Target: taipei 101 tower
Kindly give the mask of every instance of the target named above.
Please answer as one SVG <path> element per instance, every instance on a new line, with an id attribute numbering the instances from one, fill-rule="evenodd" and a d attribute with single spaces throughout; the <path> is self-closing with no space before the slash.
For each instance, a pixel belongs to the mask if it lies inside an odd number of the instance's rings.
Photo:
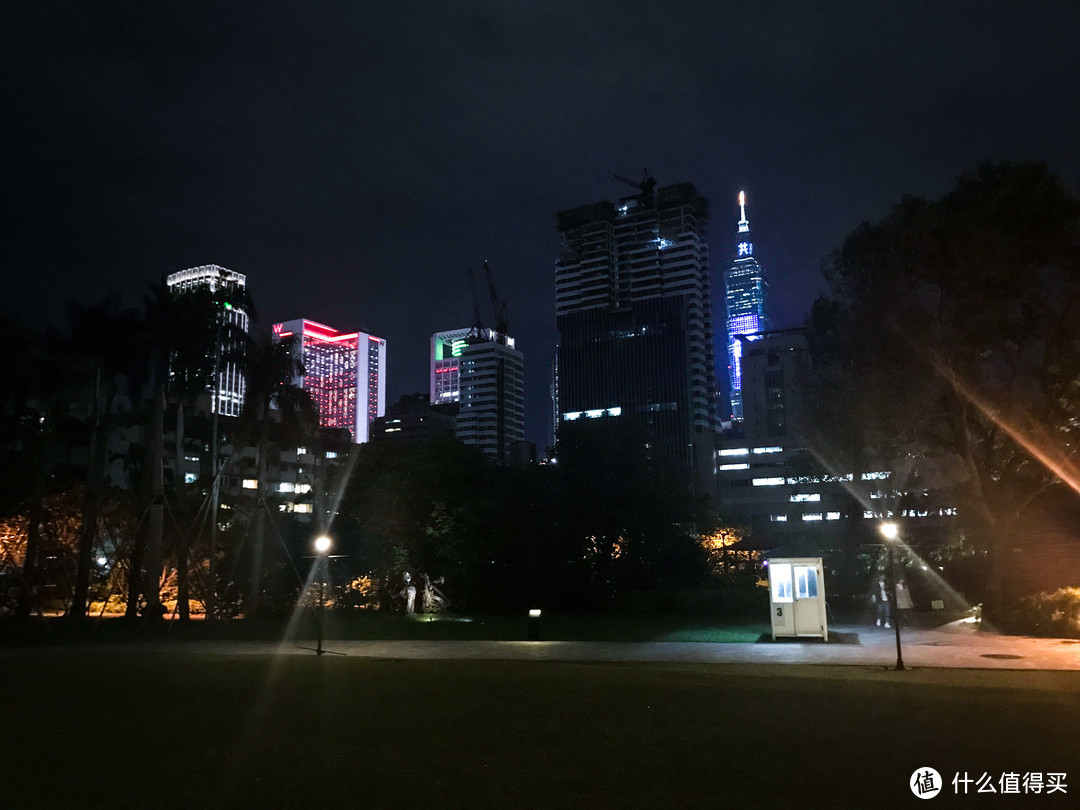
<path id="1" fill-rule="evenodd" d="M 741 370 L 742 356 L 742 343 L 737 336 L 747 336 L 768 330 L 771 326 L 768 314 L 769 291 L 765 272 L 754 256 L 754 247 L 746 212 L 746 195 L 743 190 L 739 194 L 740 217 L 737 234 L 735 260 L 725 274 L 725 295 L 727 315 L 727 346 L 729 387 L 731 399 L 731 418 L 737 424 L 743 421 L 742 380 Z"/>

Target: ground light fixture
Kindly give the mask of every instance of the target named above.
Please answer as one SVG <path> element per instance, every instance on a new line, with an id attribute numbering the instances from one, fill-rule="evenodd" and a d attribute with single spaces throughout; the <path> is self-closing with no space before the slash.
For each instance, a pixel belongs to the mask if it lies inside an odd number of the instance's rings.
<path id="1" fill-rule="evenodd" d="M 887 575 L 888 597 L 891 601 L 890 609 L 892 614 L 897 656 L 895 670 L 900 671 L 906 670 L 902 657 L 900 626 L 900 614 L 898 609 L 896 583 L 894 553 L 895 546 L 899 536 L 899 526 L 894 522 L 888 521 L 879 524 L 879 530 L 884 539 L 887 550 Z"/>

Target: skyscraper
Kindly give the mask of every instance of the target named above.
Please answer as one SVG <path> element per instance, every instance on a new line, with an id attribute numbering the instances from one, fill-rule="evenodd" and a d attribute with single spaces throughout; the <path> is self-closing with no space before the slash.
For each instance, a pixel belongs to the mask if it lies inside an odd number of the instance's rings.
<path id="1" fill-rule="evenodd" d="M 348 429 L 355 443 L 368 442 L 370 422 L 385 413 L 385 396 L 386 340 L 364 332 L 342 333 L 331 327 L 306 319 L 296 319 L 273 325 L 275 341 L 297 335 L 305 374 L 294 382 L 309 392 L 318 409 L 320 427 Z"/>
<path id="2" fill-rule="evenodd" d="M 430 340 L 430 404 L 441 405 L 460 402 L 461 394 L 461 353 L 465 345 L 465 340 L 474 330 L 464 328 L 435 333 Z"/>
<path id="3" fill-rule="evenodd" d="M 235 303 L 243 300 L 242 292 L 246 289 L 246 276 L 219 266 L 212 264 L 187 269 L 167 275 L 166 284 L 170 292 L 176 295 L 202 288 L 209 288 L 213 293 L 220 290 L 229 294 L 222 297 L 230 299 L 229 303 L 221 302 L 220 323 L 224 326 L 232 326 L 247 332 L 249 327 L 249 317 L 241 303 Z M 237 362 L 219 360 L 216 390 L 211 392 L 211 411 L 227 416 L 239 416 L 242 410 L 246 388 L 244 377 Z M 228 348 L 229 338 L 223 335 L 221 350 L 223 354 Z"/>
<path id="4" fill-rule="evenodd" d="M 764 270 L 756 260 L 745 207 L 745 192 L 739 193 L 740 216 L 737 235 L 736 259 L 725 274 L 725 296 L 727 312 L 727 343 L 729 386 L 731 405 L 731 418 L 739 423 L 743 420 L 742 377 L 742 342 L 738 337 L 765 331 L 770 328 L 768 309 L 768 285 Z"/>
<path id="5" fill-rule="evenodd" d="M 694 445 L 707 434 L 710 447 L 716 424 L 714 352 L 707 236 L 707 203 L 688 182 L 653 190 L 656 181 L 646 175 L 639 194 L 613 203 L 605 201 L 557 213 L 561 250 L 556 266 L 556 324 L 558 335 L 556 361 L 555 406 L 560 444 L 577 431 L 605 428 L 607 433 L 642 439 L 651 451 L 689 469 L 694 464 Z"/>
<path id="6" fill-rule="evenodd" d="M 471 329 L 458 329 L 436 333 L 431 340 L 431 401 L 434 406 L 460 402 L 455 434 L 463 443 L 477 446 L 498 465 L 505 466 L 509 460 L 508 452 L 512 444 L 524 440 L 524 391 L 523 354 L 515 348 L 515 339 L 497 330 L 483 328 L 479 325 Z"/>

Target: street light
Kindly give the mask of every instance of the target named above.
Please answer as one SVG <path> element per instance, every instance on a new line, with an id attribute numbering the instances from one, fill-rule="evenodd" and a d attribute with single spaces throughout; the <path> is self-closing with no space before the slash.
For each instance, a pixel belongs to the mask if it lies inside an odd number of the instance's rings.
<path id="1" fill-rule="evenodd" d="M 897 603 L 894 555 L 895 542 L 899 536 L 899 528 L 897 524 L 891 521 L 880 524 L 879 530 L 886 542 L 887 554 L 887 569 L 888 597 L 891 601 L 890 608 L 892 615 L 897 654 L 896 671 L 905 671 L 902 655 L 900 628 L 900 616 Z"/>
<path id="2" fill-rule="evenodd" d="M 322 534 L 314 540 L 314 548 L 318 555 L 317 563 L 320 567 L 319 578 L 319 596 L 316 616 L 317 632 L 317 644 L 316 653 L 320 656 L 324 654 L 323 645 L 323 616 L 325 604 L 324 584 L 327 570 L 327 555 L 331 548 L 332 542 L 329 536 Z"/>

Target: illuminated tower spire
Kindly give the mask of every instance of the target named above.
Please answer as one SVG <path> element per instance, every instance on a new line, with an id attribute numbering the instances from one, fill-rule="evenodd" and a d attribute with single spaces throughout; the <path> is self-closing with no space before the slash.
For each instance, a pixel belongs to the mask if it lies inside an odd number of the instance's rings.
<path id="1" fill-rule="evenodd" d="M 746 214 L 746 191 L 740 191 L 738 198 L 740 210 L 734 262 L 725 274 L 725 294 L 727 314 L 727 335 L 728 377 L 732 420 L 738 423 L 743 419 L 742 396 L 742 349 L 744 340 L 754 340 L 753 335 L 767 330 L 770 326 L 767 303 L 768 285 L 765 272 L 754 257 L 754 247 Z"/>

